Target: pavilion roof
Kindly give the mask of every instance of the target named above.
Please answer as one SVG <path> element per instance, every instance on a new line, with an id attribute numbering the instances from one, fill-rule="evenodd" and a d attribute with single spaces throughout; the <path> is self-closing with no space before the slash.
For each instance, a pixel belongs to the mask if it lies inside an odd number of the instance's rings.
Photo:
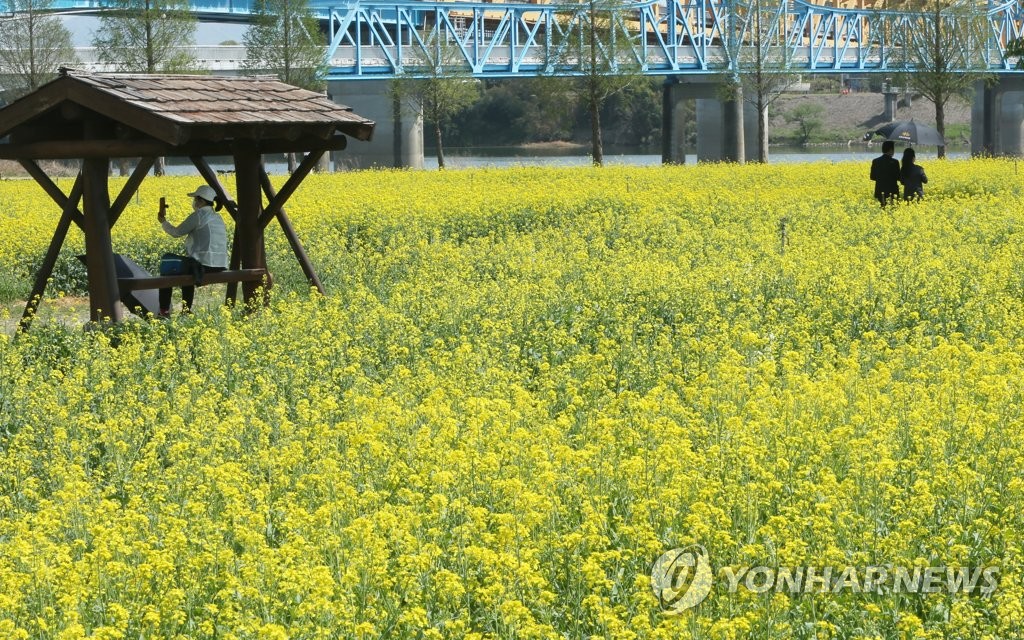
<path id="1" fill-rule="evenodd" d="M 10 142 L 23 145 L 30 143 L 90 140 L 145 140 L 173 147 L 199 143 L 219 143 L 248 139 L 262 143 L 275 142 L 277 147 L 296 146 L 297 152 L 311 140 L 326 140 L 340 133 L 361 140 L 369 140 L 375 124 L 322 94 L 292 86 L 266 76 L 161 75 L 97 74 L 63 69 L 59 77 L 0 110 L 0 136 L 10 136 Z"/>

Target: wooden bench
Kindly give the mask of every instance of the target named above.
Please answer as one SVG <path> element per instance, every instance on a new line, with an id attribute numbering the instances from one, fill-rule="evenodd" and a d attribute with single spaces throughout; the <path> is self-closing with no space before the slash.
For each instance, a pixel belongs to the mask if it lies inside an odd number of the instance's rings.
<path id="1" fill-rule="evenodd" d="M 118 277 L 118 285 L 121 292 L 155 289 L 193 285 L 200 286 L 211 284 L 238 282 L 261 282 L 267 275 L 267 271 L 263 269 L 239 269 L 205 273 L 200 284 L 196 283 L 194 278 L 191 274 L 156 276 L 150 275 L 144 276 Z"/>
<path id="2" fill-rule="evenodd" d="M 158 292 L 160 288 L 240 282 L 260 282 L 269 277 L 266 269 L 242 269 L 208 273 L 204 274 L 201 284 L 197 285 L 192 274 L 154 276 L 129 258 L 121 254 L 113 254 L 118 283 L 119 295 L 122 302 L 131 312 L 144 317 L 148 314 L 156 315 L 160 311 L 159 307 Z M 81 254 L 78 258 L 85 264 L 85 256 Z"/>

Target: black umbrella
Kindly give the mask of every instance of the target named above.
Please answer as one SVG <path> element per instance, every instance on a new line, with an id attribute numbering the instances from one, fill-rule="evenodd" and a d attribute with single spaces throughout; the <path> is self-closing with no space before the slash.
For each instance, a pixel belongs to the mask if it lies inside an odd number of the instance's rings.
<path id="1" fill-rule="evenodd" d="M 878 129 L 874 133 L 883 137 L 887 140 L 923 145 L 945 146 L 945 141 L 936 129 L 930 126 L 917 123 L 913 120 L 892 122 Z"/>

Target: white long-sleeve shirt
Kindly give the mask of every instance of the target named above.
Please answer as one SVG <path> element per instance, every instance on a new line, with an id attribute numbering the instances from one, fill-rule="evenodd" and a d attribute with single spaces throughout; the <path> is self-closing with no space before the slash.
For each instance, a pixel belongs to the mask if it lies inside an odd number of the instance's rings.
<path id="1" fill-rule="evenodd" d="M 190 214 L 180 225 L 174 226 L 165 219 L 161 223 L 164 231 L 173 237 L 187 236 L 185 243 L 186 254 L 206 266 L 224 268 L 228 268 L 227 239 L 227 232 L 223 219 L 208 206 L 204 206 Z"/>

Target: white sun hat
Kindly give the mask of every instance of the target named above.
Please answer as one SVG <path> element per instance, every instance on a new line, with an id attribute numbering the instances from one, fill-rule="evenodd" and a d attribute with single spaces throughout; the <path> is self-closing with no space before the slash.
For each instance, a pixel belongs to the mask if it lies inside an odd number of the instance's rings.
<path id="1" fill-rule="evenodd" d="M 213 188 L 208 185 L 202 185 L 193 192 L 186 195 L 193 197 L 199 197 L 208 202 L 212 202 L 216 199 L 216 194 Z"/>

